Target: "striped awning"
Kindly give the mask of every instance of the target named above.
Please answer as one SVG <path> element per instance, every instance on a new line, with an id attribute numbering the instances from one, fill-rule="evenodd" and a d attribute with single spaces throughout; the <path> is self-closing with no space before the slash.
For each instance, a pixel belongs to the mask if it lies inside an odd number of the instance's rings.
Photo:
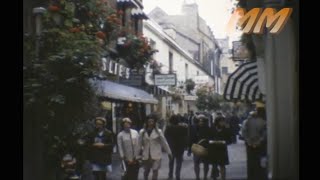
<path id="1" fill-rule="evenodd" d="M 224 98 L 229 101 L 235 100 L 244 101 L 260 101 L 264 102 L 265 100 L 265 95 L 262 94 L 259 88 L 258 77 L 258 70 L 256 61 L 252 61 L 252 62 L 245 63 L 239 66 L 238 69 L 229 76 L 226 86 L 224 90 Z"/>
<path id="2" fill-rule="evenodd" d="M 141 8 L 143 7 L 141 2 L 138 0 L 117 0 L 117 4 L 121 6 L 131 7 L 135 7 L 137 8 L 141 7 Z"/>
<path id="3" fill-rule="evenodd" d="M 134 18 L 144 19 L 148 19 L 147 15 L 144 13 L 142 9 L 138 8 L 133 8 L 131 11 L 131 16 Z"/>

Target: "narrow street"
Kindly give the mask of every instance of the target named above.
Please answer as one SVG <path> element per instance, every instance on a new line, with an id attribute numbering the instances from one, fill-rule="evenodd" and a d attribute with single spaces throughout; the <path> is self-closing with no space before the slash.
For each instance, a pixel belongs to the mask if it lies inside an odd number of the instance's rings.
<path id="1" fill-rule="evenodd" d="M 237 144 L 233 144 L 228 147 L 230 164 L 226 166 L 227 172 L 226 179 L 229 180 L 245 180 L 246 178 L 246 155 L 244 142 L 240 140 L 239 139 Z M 195 177 L 193 167 L 193 160 L 192 156 L 188 157 L 186 151 L 184 155 L 184 160 L 182 165 L 181 174 L 181 180 L 195 179 Z M 163 156 L 161 168 L 159 171 L 159 180 L 163 180 L 167 179 L 168 175 L 168 158 L 166 154 L 163 154 Z M 120 180 L 121 175 L 120 162 L 120 161 L 115 158 L 113 159 L 115 159 L 113 163 L 113 171 L 109 178 L 109 179 L 116 180 Z M 139 179 L 143 179 L 143 168 L 141 168 L 139 172 Z M 203 172 L 201 168 L 200 177 L 203 177 Z M 149 177 L 151 180 L 151 173 Z"/>

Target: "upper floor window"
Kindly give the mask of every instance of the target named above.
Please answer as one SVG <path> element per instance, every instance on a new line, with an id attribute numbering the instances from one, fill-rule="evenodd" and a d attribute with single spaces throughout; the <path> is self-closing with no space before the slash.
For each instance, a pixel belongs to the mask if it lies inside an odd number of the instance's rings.
<path id="1" fill-rule="evenodd" d="M 222 74 L 228 74 L 228 67 L 222 67 Z"/>
<path id="2" fill-rule="evenodd" d="M 149 44 L 151 48 L 152 49 L 156 49 L 156 43 L 153 39 L 149 38 Z M 153 56 L 154 58 L 154 53 Z"/>
<path id="3" fill-rule="evenodd" d="M 133 20 L 133 28 L 135 33 L 137 34 L 139 31 L 139 22 L 140 20 L 136 18 L 131 19 Z"/>
<path id="4" fill-rule="evenodd" d="M 173 73 L 173 56 L 172 52 L 169 52 L 169 73 Z"/>
<path id="5" fill-rule="evenodd" d="M 188 79 L 188 64 L 186 62 L 185 67 L 185 78 Z"/>

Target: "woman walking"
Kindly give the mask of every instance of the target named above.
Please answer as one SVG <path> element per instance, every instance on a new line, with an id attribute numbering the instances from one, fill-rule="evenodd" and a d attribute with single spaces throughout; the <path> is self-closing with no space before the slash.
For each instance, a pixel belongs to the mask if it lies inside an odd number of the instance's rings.
<path id="1" fill-rule="evenodd" d="M 117 137 L 117 141 L 120 157 L 125 163 L 126 167 L 126 172 L 123 179 L 126 180 L 136 180 L 138 179 L 139 167 L 139 161 L 137 161 L 141 158 L 139 156 L 140 150 L 139 139 L 139 135 L 137 131 L 131 128 L 132 121 L 128 118 L 123 118 L 122 122 L 122 126 L 123 130 L 119 133 Z"/>
<path id="2" fill-rule="evenodd" d="M 147 122 L 146 122 L 144 127 L 140 132 L 140 141 L 142 149 L 142 156 L 144 167 L 144 179 L 147 180 L 151 169 L 152 169 L 152 180 L 156 180 L 158 176 L 158 170 L 159 170 L 161 166 L 162 150 L 163 147 L 168 154 L 171 159 L 172 155 L 172 154 L 168 144 L 164 136 L 162 131 L 156 126 L 156 122 L 157 118 L 155 115 L 148 115 L 147 118 Z"/>
<path id="3" fill-rule="evenodd" d="M 212 130 L 212 136 L 213 140 L 209 141 L 209 159 L 213 166 L 212 171 L 212 176 L 215 180 L 218 175 L 219 174 L 214 174 L 217 167 L 218 165 L 220 170 L 221 180 L 225 180 L 226 176 L 226 170 L 225 165 L 229 165 L 229 159 L 228 154 L 227 145 L 231 144 L 232 133 L 230 129 L 223 116 L 218 116 L 215 120 Z"/>

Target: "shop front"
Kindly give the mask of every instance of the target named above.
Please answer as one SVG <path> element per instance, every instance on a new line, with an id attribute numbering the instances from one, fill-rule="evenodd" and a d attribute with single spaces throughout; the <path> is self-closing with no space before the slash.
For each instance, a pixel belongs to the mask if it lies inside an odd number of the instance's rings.
<path id="1" fill-rule="evenodd" d="M 158 104 L 158 100 L 148 93 L 142 90 L 110 81 L 106 80 L 92 80 L 92 83 L 96 90 L 100 100 L 101 106 L 101 112 L 100 114 L 106 117 L 108 123 L 107 128 L 111 130 L 115 133 L 117 133 L 121 130 L 120 123 L 122 118 L 128 117 L 132 120 L 133 124 L 133 128 L 138 130 L 142 128 L 145 120 L 146 115 L 150 113 L 148 109 L 153 109 L 154 105 Z"/>

